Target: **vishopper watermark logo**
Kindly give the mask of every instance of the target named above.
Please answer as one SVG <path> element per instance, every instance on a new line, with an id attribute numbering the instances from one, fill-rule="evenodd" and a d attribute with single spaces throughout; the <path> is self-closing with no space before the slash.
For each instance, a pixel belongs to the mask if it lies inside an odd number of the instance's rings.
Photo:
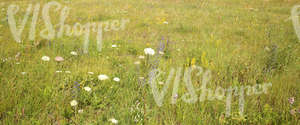
<path id="1" fill-rule="evenodd" d="M 90 33 L 95 31 L 97 38 L 96 36 L 97 44 L 97 49 L 100 53 L 102 49 L 102 45 L 103 33 L 105 31 L 115 31 L 124 30 L 127 23 L 129 23 L 129 19 L 115 20 L 111 21 L 97 22 L 89 22 L 83 25 L 77 22 L 72 26 L 65 24 L 65 22 L 70 12 L 70 8 L 64 7 L 58 2 L 53 1 L 45 4 L 42 9 L 40 4 L 33 5 L 29 4 L 25 14 L 19 26 L 17 26 L 16 18 L 15 17 L 18 12 L 20 8 L 18 5 L 9 5 L 7 11 L 7 17 L 10 30 L 15 41 L 19 43 L 23 42 L 22 38 L 22 34 L 29 18 L 32 12 L 32 20 L 28 38 L 29 40 L 34 41 L 36 37 L 36 27 L 39 17 L 40 9 L 42 13 L 42 18 L 44 22 L 45 28 L 41 31 L 39 35 L 43 38 L 49 40 L 53 40 L 56 38 L 62 38 L 64 35 L 69 36 L 74 36 L 78 37 L 83 36 L 84 40 L 83 45 L 84 53 L 88 53 L 88 48 L 90 40 Z M 56 11 L 60 11 L 59 23 L 55 25 L 51 22 L 50 11 L 52 8 Z M 58 31 L 54 30 L 58 28 Z"/>
<path id="2" fill-rule="evenodd" d="M 272 87 L 272 83 L 257 84 L 253 86 L 231 86 L 227 88 L 223 88 L 218 85 L 215 90 L 208 88 L 211 78 L 211 72 L 208 68 L 205 72 L 203 67 L 197 66 L 193 66 L 189 67 L 186 67 L 184 72 L 183 79 L 184 84 L 187 89 L 188 93 L 185 93 L 181 98 L 184 102 L 189 103 L 196 103 L 198 100 L 203 103 L 206 99 L 211 101 L 216 100 L 221 100 L 219 101 L 225 100 L 226 104 L 226 117 L 229 117 L 231 114 L 231 106 L 234 96 L 238 96 L 239 104 L 239 113 L 242 117 L 244 112 L 245 95 L 250 96 L 252 95 L 267 94 L 268 87 Z M 179 85 L 181 81 L 181 76 L 183 71 L 183 67 L 179 67 L 175 73 L 175 69 L 171 68 L 170 72 L 164 85 L 160 90 L 158 89 L 157 82 L 161 75 L 166 74 L 166 73 L 158 69 L 153 69 L 148 75 L 153 77 L 149 82 L 156 104 L 160 107 L 163 105 L 164 98 L 171 83 L 174 80 L 172 96 L 171 97 L 171 104 L 176 104 L 177 100 L 179 97 L 178 93 Z M 202 77 L 202 84 L 199 89 L 195 89 L 192 83 L 192 72 L 197 71 L 195 75 L 197 77 Z M 197 96 L 197 91 L 201 91 L 199 96 Z M 174 76 L 175 75 L 175 79 Z"/>
<path id="3" fill-rule="evenodd" d="M 300 43 L 300 24 L 299 20 L 300 10 L 300 5 L 296 5 L 292 8 L 291 13 L 291 17 L 288 19 L 292 19 L 293 24 L 295 32 L 299 40 Z"/>

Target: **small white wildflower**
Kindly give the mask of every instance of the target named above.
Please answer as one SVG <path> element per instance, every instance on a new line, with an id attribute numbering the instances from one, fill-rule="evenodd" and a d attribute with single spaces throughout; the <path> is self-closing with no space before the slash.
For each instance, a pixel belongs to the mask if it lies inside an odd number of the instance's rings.
<path id="1" fill-rule="evenodd" d="M 66 71 L 64 72 L 70 74 L 72 72 L 70 71 Z"/>
<path id="2" fill-rule="evenodd" d="M 134 62 L 135 65 L 139 65 L 140 63 L 140 61 L 138 61 Z"/>
<path id="3" fill-rule="evenodd" d="M 56 71 L 56 73 L 61 73 L 63 71 Z"/>
<path id="4" fill-rule="evenodd" d="M 110 121 L 114 124 L 117 124 L 118 122 L 119 121 L 114 118 L 112 118 L 108 120 Z"/>
<path id="5" fill-rule="evenodd" d="M 84 90 L 88 92 L 92 91 L 91 90 L 91 88 L 89 87 L 84 87 Z"/>
<path id="6" fill-rule="evenodd" d="M 83 113 L 83 109 L 81 109 L 77 111 L 79 112 L 77 113 Z"/>
<path id="7" fill-rule="evenodd" d="M 7 60 L 9 59 L 5 58 L 1 60 L 4 62 L 9 61 Z"/>
<path id="8" fill-rule="evenodd" d="M 144 59 L 146 57 L 144 56 L 139 56 L 140 59 Z"/>
<path id="9" fill-rule="evenodd" d="M 162 85 L 165 83 L 160 81 L 159 84 Z"/>
<path id="10" fill-rule="evenodd" d="M 168 22 L 166 21 L 162 22 L 165 24 L 168 24 Z"/>
<path id="11" fill-rule="evenodd" d="M 42 59 L 44 61 L 50 61 L 50 57 L 46 56 L 43 56 Z"/>
<path id="12" fill-rule="evenodd" d="M 75 106 L 79 103 L 75 100 L 73 100 L 70 102 L 71 106 Z"/>
<path id="13" fill-rule="evenodd" d="M 98 76 L 98 79 L 102 81 L 107 79 L 110 78 L 106 75 L 101 74 L 101 75 Z"/>
<path id="14" fill-rule="evenodd" d="M 146 55 L 154 55 L 155 53 L 155 51 L 151 48 L 145 48 L 144 51 Z"/>
<path id="15" fill-rule="evenodd" d="M 120 81 L 120 78 L 116 77 L 112 79 L 115 81 L 118 82 Z"/>
<path id="16" fill-rule="evenodd" d="M 71 51 L 70 54 L 76 56 L 78 55 L 78 53 L 74 51 Z"/>
<path id="17" fill-rule="evenodd" d="M 112 45 L 112 48 L 116 48 L 118 46 L 116 45 Z"/>
<path id="18" fill-rule="evenodd" d="M 88 74 L 93 75 L 95 73 L 91 72 L 88 72 Z"/>
<path id="19" fill-rule="evenodd" d="M 269 47 L 265 47 L 265 50 L 269 52 L 270 50 L 270 48 Z"/>
<path id="20" fill-rule="evenodd" d="M 163 55 L 164 53 L 165 52 L 159 51 L 159 54 Z"/>
<path id="21" fill-rule="evenodd" d="M 22 75 L 26 75 L 26 72 L 21 72 Z"/>
<path id="22" fill-rule="evenodd" d="M 16 62 L 16 65 L 19 65 L 20 63 L 21 62 Z"/>

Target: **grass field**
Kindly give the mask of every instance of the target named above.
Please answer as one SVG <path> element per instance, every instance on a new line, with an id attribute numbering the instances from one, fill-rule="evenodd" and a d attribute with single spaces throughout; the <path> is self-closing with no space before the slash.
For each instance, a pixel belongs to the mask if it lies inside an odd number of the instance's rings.
<path id="1" fill-rule="evenodd" d="M 42 14 L 43 8 L 50 0 L 0 0 L 0 60 L 0 124 L 6 125 L 25 124 L 55 124 L 59 125 L 70 124 L 101 124 L 119 124 L 130 125 L 134 124 L 167 125 L 179 125 L 210 124 L 214 125 L 225 124 L 266 125 L 288 124 L 293 125 L 300 124 L 300 55 L 299 40 L 293 26 L 292 20 L 289 20 L 293 6 L 300 4 L 297 0 L 59 0 L 55 1 L 62 7 L 51 6 L 49 14 L 56 35 L 59 30 L 59 24 L 61 17 L 61 13 L 64 7 L 70 8 L 70 12 L 64 23 L 73 27 L 76 23 L 84 24 L 96 22 L 104 24 L 101 53 L 97 47 L 97 29 L 90 28 L 89 45 L 86 51 L 84 41 L 87 30 L 83 30 L 83 35 L 73 35 L 77 31 L 72 28 L 69 34 L 65 33 L 60 37 L 44 38 L 39 34 L 48 27 Z M 240 97 L 234 94 L 232 96 L 230 116 L 226 116 L 226 94 L 223 99 L 218 99 L 199 101 L 202 91 L 196 91 L 197 101 L 192 103 L 187 103 L 182 96 L 192 90 L 186 86 L 184 70 L 194 66 L 202 67 L 206 71 L 211 70 L 211 78 L 206 87 L 215 90 L 218 86 L 223 88 L 262 85 L 266 83 L 272 83 L 267 92 L 259 94 L 251 94 L 244 99 L 244 111 L 242 116 L 239 109 Z M 20 7 L 14 17 L 19 27 L 26 14 L 28 6 L 32 4 L 32 9 L 18 43 L 13 35 L 18 34 L 12 32 L 8 11 L 12 4 Z M 162 106 L 157 105 L 151 84 L 157 84 L 158 88 L 163 88 L 167 83 L 168 76 L 174 68 L 175 73 L 182 67 L 181 79 L 172 79 L 164 97 Z M 191 82 L 195 90 L 203 85 L 202 77 L 198 76 L 196 72 L 191 72 Z M 36 17 L 35 37 L 29 38 L 32 33 L 33 11 L 37 4 L 41 6 Z M 149 74 L 155 66 L 165 73 L 150 82 L 152 78 Z M 171 101 L 173 89 L 176 81 L 180 84 L 176 95 L 177 102 L 173 105 Z M 155 55 L 145 55 L 144 48 L 151 48 L 155 51 Z M 57 56 L 63 57 L 64 61 L 54 60 Z M 163 51 L 157 52 L 163 43 Z M 114 21 L 119 28 L 112 26 Z M 109 78 L 98 76 L 102 74 Z"/>

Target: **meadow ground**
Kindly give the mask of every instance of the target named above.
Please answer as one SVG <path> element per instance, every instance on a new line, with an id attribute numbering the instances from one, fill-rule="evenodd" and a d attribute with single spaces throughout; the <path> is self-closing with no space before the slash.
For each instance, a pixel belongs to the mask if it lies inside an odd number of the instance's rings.
<path id="1" fill-rule="evenodd" d="M 49 10 L 50 24 L 45 24 L 46 16 L 42 14 L 43 8 L 51 0 L 0 0 L 1 8 L 0 19 L 0 116 L 1 124 L 137 124 L 174 124 L 178 125 L 199 124 L 300 124 L 300 81 L 299 40 L 293 26 L 292 20 L 288 20 L 291 15 L 292 8 L 300 3 L 295 0 L 182 0 L 59 0 L 55 1 L 62 7 L 52 6 Z M 231 111 L 227 113 L 228 98 L 227 94 L 220 98 L 212 96 L 200 101 L 202 91 L 198 89 L 203 85 L 203 76 L 199 76 L 195 71 L 189 74 L 191 79 L 186 78 L 187 67 L 202 67 L 204 71 L 211 70 L 211 76 L 206 87 L 214 91 L 219 87 L 223 88 L 253 86 L 258 85 L 257 89 L 266 82 L 272 85 L 263 93 L 252 92 L 252 94 L 245 92 L 243 116 L 240 109 L 241 99 L 239 92 L 232 92 Z M 90 22 L 105 22 L 109 24 L 103 27 L 102 50 L 98 52 L 96 28 L 90 31 L 88 51 L 84 46 L 85 35 L 74 35 L 77 31 L 72 29 L 58 37 L 59 24 L 63 7 L 67 7 L 71 9 L 64 23 L 72 26 L 76 23 L 86 24 Z M 13 32 L 13 23 L 7 11 L 16 12 L 14 17 L 19 29 L 30 4 L 32 4 L 32 9 L 20 38 L 21 43 L 16 42 L 18 32 Z M 159 95 L 155 98 L 153 88 L 154 84 L 161 88 L 166 87 L 168 77 L 173 67 L 176 74 L 182 74 L 178 79 L 171 79 L 170 86 L 166 90 L 166 96 Z M 55 36 L 47 39 L 39 34 L 48 27 L 55 30 Z M 150 72 L 156 67 L 165 73 L 157 75 L 151 83 L 153 77 Z M 188 93 L 197 97 L 195 102 L 188 102 L 184 96 Z M 155 55 L 145 55 L 144 48 L 151 48 L 155 50 Z M 39 13 L 35 18 L 33 13 L 36 3 L 40 5 Z M 158 105 L 156 99 L 164 96 L 162 106 Z M 34 39 L 28 39 L 34 28 L 36 31 Z M 179 84 L 178 91 L 174 91 L 175 86 L 176 80 Z M 37 20 L 35 29 L 32 24 L 33 18 Z M 13 4 L 19 7 L 18 11 L 14 8 Z M 174 97 L 178 102 L 172 104 Z M 110 26 L 114 22 L 118 27 Z M 56 56 L 63 57 L 63 61 Z M 178 73 L 181 66 L 182 72 Z"/>

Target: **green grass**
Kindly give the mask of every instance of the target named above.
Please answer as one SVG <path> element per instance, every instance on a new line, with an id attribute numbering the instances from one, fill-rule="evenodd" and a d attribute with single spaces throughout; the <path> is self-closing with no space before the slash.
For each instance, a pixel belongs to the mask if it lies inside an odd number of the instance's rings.
<path id="1" fill-rule="evenodd" d="M 174 124 L 178 125 L 201 124 L 299 124 L 300 112 L 293 115 L 289 112 L 294 109 L 300 109 L 299 83 L 300 79 L 299 43 L 291 20 L 285 21 L 290 15 L 291 8 L 300 3 L 295 1 L 271 0 L 142 0 L 58 0 L 59 3 L 72 9 L 67 19 L 66 24 L 99 22 L 126 19 L 130 19 L 124 30 L 103 32 L 103 47 L 101 52 L 97 52 L 95 32 L 90 37 L 89 54 L 83 54 L 83 37 L 67 36 L 49 41 L 41 38 L 38 34 L 45 26 L 40 14 L 37 27 L 37 35 L 35 41 L 29 41 L 28 36 L 32 15 L 31 15 L 23 32 L 22 43 L 15 42 L 10 31 L 8 23 L 5 19 L 7 8 L 10 4 L 15 4 L 20 6 L 17 18 L 18 24 L 23 18 L 28 4 L 39 2 L 31 0 L 23 0 L 23 2 L 0 0 L 4 9 L 0 13 L 0 59 L 9 58 L 6 62 L 0 61 L 0 120 L 3 125 L 10 124 L 111 124 L 109 118 L 116 118 L 120 124 Z M 203 67 L 212 71 L 212 78 L 208 87 L 213 89 L 217 87 L 242 86 L 259 84 L 271 82 L 272 86 L 267 94 L 253 95 L 245 97 L 245 107 L 244 118 L 238 115 L 238 97 L 233 97 L 231 116 L 225 118 L 225 100 L 218 100 L 199 102 L 189 104 L 180 99 L 182 95 L 189 92 L 180 80 L 179 99 L 176 104 L 172 105 L 170 100 L 173 89 L 173 81 L 172 81 L 162 107 L 156 105 L 149 84 L 141 85 L 138 77 L 144 77 L 147 82 L 150 69 L 149 60 L 137 58 L 144 53 L 144 48 L 149 48 L 157 49 L 162 37 L 170 43 L 166 48 L 165 54 L 160 58 L 159 68 L 166 73 L 160 80 L 166 80 L 171 68 L 187 67 L 193 64 Z M 51 10 L 51 21 L 55 24 L 59 23 L 60 11 Z M 193 73 L 193 84 L 195 88 L 200 88 L 202 80 Z M 101 74 L 109 75 L 109 80 L 101 81 L 96 77 Z M 64 62 L 58 63 L 53 60 L 57 55 L 65 58 Z M 75 98 L 79 103 L 77 107 L 71 107 L 70 102 Z M 80 91 L 74 92 L 74 82 L 80 83 Z M 48 56 L 52 59 L 48 63 L 41 60 L 42 56 Z M 88 93 L 82 89 L 86 86 L 92 87 L 92 92 Z M 287 100 L 291 97 L 295 97 L 295 103 L 291 105 Z M 43 7 L 50 0 L 41 0 L 40 3 Z M 113 82 L 112 77 L 119 77 L 121 82 Z M 71 74 L 55 72 L 59 70 L 72 72 Z M 80 54 L 76 56 L 70 55 L 71 50 Z M 21 53 L 20 58 L 15 58 L 16 53 Z M 133 63 L 137 61 L 142 61 L 139 66 Z M 77 113 L 78 109 L 84 109 L 83 113 Z M 119 48 L 111 48 L 114 43 Z M 90 75 L 86 72 L 94 72 L 94 75 Z M 21 72 L 28 72 L 23 76 Z M 169 24 L 163 24 L 165 20 Z M 201 92 L 197 92 L 198 97 Z"/>

